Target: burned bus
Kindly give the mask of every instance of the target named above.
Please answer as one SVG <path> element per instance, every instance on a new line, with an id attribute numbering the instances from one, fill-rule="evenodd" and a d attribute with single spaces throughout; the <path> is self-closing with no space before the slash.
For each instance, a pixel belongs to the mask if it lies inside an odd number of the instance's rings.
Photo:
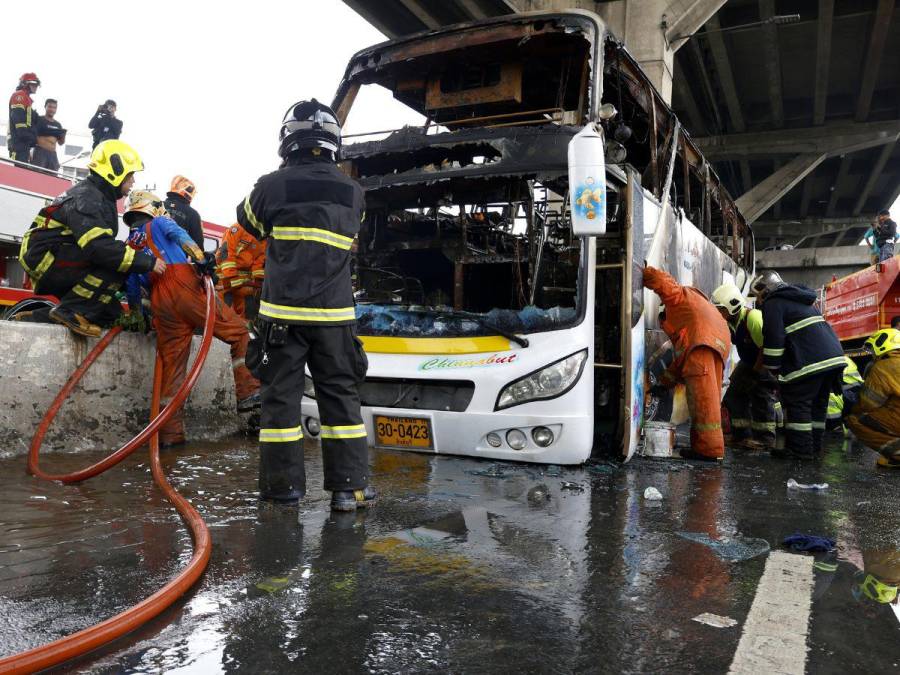
<path id="1" fill-rule="evenodd" d="M 352 57 L 332 105 L 344 123 L 362 92 L 375 89 L 416 114 L 422 123 L 347 135 L 341 155 L 341 167 L 365 188 L 367 209 L 355 251 L 355 291 L 359 334 L 369 358 L 369 372 L 360 389 L 370 443 L 378 447 L 541 463 L 576 464 L 603 450 L 628 458 L 634 451 L 644 414 L 645 380 L 670 351 L 659 337 L 655 296 L 643 291 L 641 271 L 645 260 L 708 293 L 726 278 L 746 285 L 753 270 L 753 235 L 720 181 L 630 54 L 593 12 L 533 13 L 450 27 L 376 45 Z M 304 398 L 304 420 L 310 433 L 318 428 L 314 389 L 308 382 Z M 677 415 L 678 406 L 652 405 L 648 415 Z M 580 181 L 571 191 L 570 173 Z"/>

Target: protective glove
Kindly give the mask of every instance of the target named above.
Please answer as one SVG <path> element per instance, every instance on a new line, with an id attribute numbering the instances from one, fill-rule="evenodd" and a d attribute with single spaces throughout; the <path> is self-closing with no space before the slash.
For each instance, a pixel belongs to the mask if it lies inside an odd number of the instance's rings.
<path id="1" fill-rule="evenodd" d="M 117 319 L 116 324 L 122 327 L 124 331 L 139 333 L 147 333 L 147 324 L 143 312 L 139 309 L 131 309 L 128 313 L 124 313 Z"/>
<path id="2" fill-rule="evenodd" d="M 192 241 L 183 244 L 182 249 L 197 265 L 205 263 L 206 258 L 204 252 Z"/>
<path id="3" fill-rule="evenodd" d="M 218 281 L 217 277 L 215 273 L 216 262 L 214 254 L 210 253 L 205 253 L 202 262 L 195 262 L 195 265 L 199 273 L 204 276 L 209 276 L 212 280 L 214 284 Z"/>

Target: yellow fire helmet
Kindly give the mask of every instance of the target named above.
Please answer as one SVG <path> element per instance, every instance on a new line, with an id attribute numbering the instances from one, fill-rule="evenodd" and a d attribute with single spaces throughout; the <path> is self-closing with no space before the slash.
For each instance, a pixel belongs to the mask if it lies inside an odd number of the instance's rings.
<path id="1" fill-rule="evenodd" d="M 108 140 L 101 143 L 93 150 L 88 165 L 89 169 L 100 176 L 113 186 L 118 187 L 130 173 L 144 170 L 144 166 L 138 153 L 129 145 L 119 140 Z"/>
<path id="2" fill-rule="evenodd" d="M 894 350 L 900 349 L 900 331 L 890 328 L 886 328 L 875 332 L 864 342 L 864 347 L 873 353 L 874 357 L 877 359 Z"/>
<path id="3" fill-rule="evenodd" d="M 144 190 L 132 190 L 126 199 L 123 219 L 127 224 L 131 224 L 129 215 L 133 213 L 143 213 L 153 218 L 167 214 L 161 199 L 151 192 Z"/>

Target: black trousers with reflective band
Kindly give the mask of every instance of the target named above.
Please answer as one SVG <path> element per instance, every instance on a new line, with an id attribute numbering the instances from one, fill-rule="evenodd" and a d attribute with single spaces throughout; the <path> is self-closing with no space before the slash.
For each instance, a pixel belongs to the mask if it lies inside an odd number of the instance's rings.
<path id="1" fill-rule="evenodd" d="M 53 251 L 55 258 L 53 263 L 37 282 L 35 288 L 36 293 L 53 295 L 59 298 L 61 307 L 81 315 L 90 322 L 103 326 L 111 325 L 121 313 L 121 307 L 114 295 L 122 286 L 126 278 L 125 274 L 95 265 L 76 244 L 63 244 Z M 38 262 L 29 260 L 29 265 Z"/>
<path id="2" fill-rule="evenodd" d="M 837 388 L 839 390 L 843 367 L 812 374 L 794 382 L 781 384 L 781 394 L 785 417 L 785 447 L 797 454 L 811 455 L 822 450 L 822 442 L 826 426 L 827 407 L 830 393 Z"/>
<path id="3" fill-rule="evenodd" d="M 723 401 L 731 417 L 732 436 L 734 440 L 754 438 L 769 444 L 774 444 L 776 429 L 776 404 L 778 400 L 776 391 L 777 383 L 774 377 L 768 372 L 758 372 L 749 364 L 742 361 L 738 363 L 730 377 L 730 384 Z"/>
<path id="4" fill-rule="evenodd" d="M 361 414 L 358 385 L 364 379 L 368 364 L 353 326 L 325 326 L 289 325 L 284 333 L 284 345 L 272 344 L 271 330 L 265 351 L 269 360 L 258 368 L 261 390 L 259 490 L 261 497 L 272 499 L 302 497 L 305 493 L 305 473 L 302 440 L 301 400 L 304 389 L 304 366 L 308 365 L 315 388 L 321 424 L 321 440 L 324 463 L 324 488 L 332 491 L 362 489 L 368 485 L 368 444 Z"/>

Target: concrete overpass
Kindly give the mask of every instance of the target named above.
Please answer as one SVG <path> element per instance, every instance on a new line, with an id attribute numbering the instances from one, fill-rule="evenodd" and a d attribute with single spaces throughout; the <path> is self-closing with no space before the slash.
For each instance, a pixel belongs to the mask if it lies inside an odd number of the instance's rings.
<path id="1" fill-rule="evenodd" d="M 900 194 L 900 5 L 898 0 L 547 0 L 343 0 L 390 38 L 461 22 L 529 10 L 579 8 L 598 12 L 641 64 L 710 159 L 749 222 L 753 222 L 759 248 L 793 242 L 806 235 L 870 221 L 876 210 L 890 206 Z"/>

